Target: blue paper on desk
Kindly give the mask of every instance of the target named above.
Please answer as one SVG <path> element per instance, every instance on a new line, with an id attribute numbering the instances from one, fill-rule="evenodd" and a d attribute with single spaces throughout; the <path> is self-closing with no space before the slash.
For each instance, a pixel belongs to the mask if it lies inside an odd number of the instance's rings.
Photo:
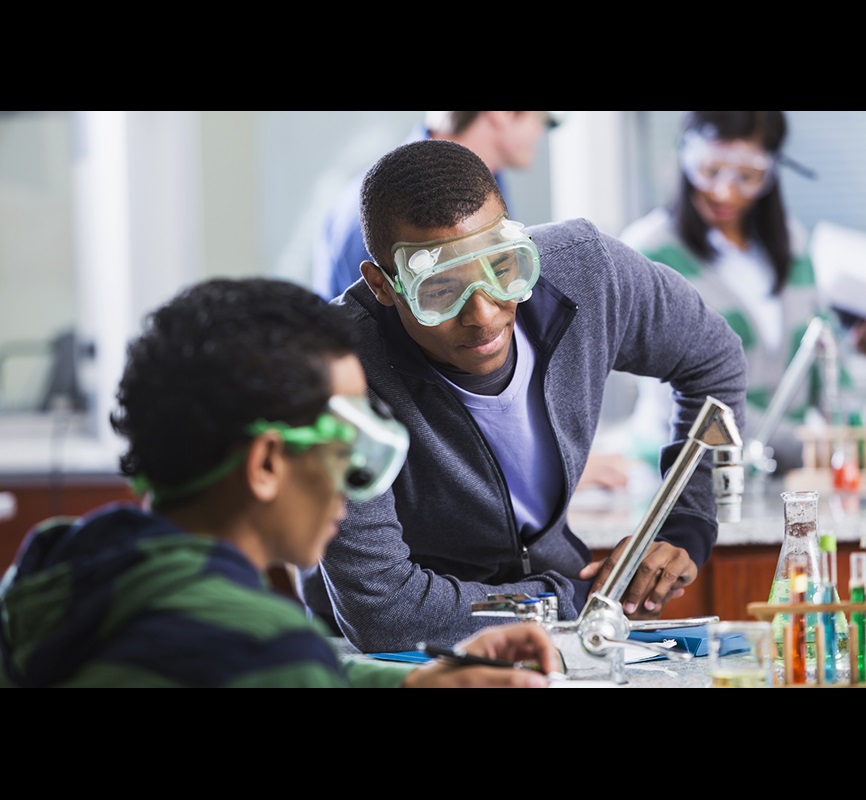
<path id="1" fill-rule="evenodd" d="M 706 625 L 700 626 L 670 628 L 648 631 L 632 631 L 629 635 L 630 640 L 658 643 L 675 639 L 678 648 L 690 651 L 695 657 L 706 656 L 709 650 L 709 631 Z M 748 650 L 748 646 L 742 634 L 736 633 L 722 635 L 720 650 L 721 655 Z"/>
<path id="2" fill-rule="evenodd" d="M 432 659 L 426 653 L 420 650 L 414 650 L 410 651 L 405 651 L 369 653 L 368 657 L 376 659 L 412 663 L 425 663 Z"/>

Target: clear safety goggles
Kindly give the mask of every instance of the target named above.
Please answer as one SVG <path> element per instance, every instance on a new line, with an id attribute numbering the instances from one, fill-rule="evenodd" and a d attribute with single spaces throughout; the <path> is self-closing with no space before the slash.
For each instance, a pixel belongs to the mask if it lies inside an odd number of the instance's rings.
<path id="1" fill-rule="evenodd" d="M 248 427 L 248 432 L 257 435 L 268 430 L 277 430 L 285 442 L 298 451 L 304 450 L 315 444 L 340 443 L 347 445 L 344 451 L 326 453 L 324 460 L 326 468 L 331 472 L 336 488 L 351 500 L 363 502 L 382 494 L 391 484 L 402 467 L 407 454 L 409 441 L 407 430 L 385 410 L 384 406 L 373 408 L 365 397 L 335 395 L 328 400 L 328 412 L 321 415 L 313 426 L 293 428 L 282 423 L 259 421 Z"/>
<path id="2" fill-rule="evenodd" d="M 383 274 L 397 293 L 403 296 L 413 314 L 422 325 L 434 326 L 456 316 L 474 291 L 481 289 L 493 298 L 502 301 L 520 301 L 528 299 L 540 273 L 540 261 L 537 248 L 528 235 L 523 232 L 524 224 L 508 219 L 504 212 L 492 223 L 463 236 L 420 243 L 398 242 L 391 248 L 396 274 L 393 280 L 383 269 Z"/>
<path id="3" fill-rule="evenodd" d="M 372 407 L 365 397 L 357 396 L 350 397 L 336 395 L 329 399 L 328 407 L 331 415 L 336 422 L 352 429 L 353 434 L 347 459 L 339 459 L 334 477 L 337 486 L 348 498 L 357 502 L 367 501 L 385 492 L 391 485 L 405 462 L 409 444 L 409 437 L 406 428 L 390 415 L 390 411 L 382 403 Z"/>
<path id="4" fill-rule="evenodd" d="M 327 403 L 328 411 L 320 415 L 313 425 L 293 427 L 279 421 L 258 420 L 245 427 L 245 433 L 255 436 L 274 430 L 294 452 L 301 452 L 315 445 L 340 443 L 346 446 L 335 451 L 323 450 L 323 463 L 331 475 L 338 490 L 354 501 L 361 502 L 372 499 L 387 490 L 401 469 L 407 455 L 409 440 L 406 428 L 391 416 L 384 406 L 374 409 L 364 396 L 334 396 Z M 140 495 L 150 490 L 156 503 L 189 496 L 223 478 L 242 463 L 248 453 L 246 447 L 206 474 L 179 487 L 154 487 L 145 476 L 136 476 L 131 483 Z"/>
<path id="5" fill-rule="evenodd" d="M 679 151 L 680 164 L 689 181 L 700 191 L 717 192 L 723 187 L 733 187 L 742 197 L 751 199 L 769 191 L 775 181 L 778 159 L 755 145 L 747 142 L 732 142 L 710 138 L 693 131 L 689 131 L 684 134 Z"/>

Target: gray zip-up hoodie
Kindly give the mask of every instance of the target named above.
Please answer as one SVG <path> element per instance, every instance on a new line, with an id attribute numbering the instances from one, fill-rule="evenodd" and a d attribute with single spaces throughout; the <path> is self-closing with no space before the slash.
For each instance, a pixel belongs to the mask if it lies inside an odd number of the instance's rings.
<path id="1" fill-rule="evenodd" d="M 320 568 L 304 575 L 303 592 L 307 604 L 322 617 L 334 616 L 343 634 L 363 653 L 414 649 L 419 641 L 454 643 L 496 619 L 471 615 L 471 603 L 485 600 L 489 593 L 557 593 L 561 620 L 575 619 L 585 602 L 590 582 L 577 580 L 578 571 L 590 560 L 589 549 L 566 526 L 567 505 L 584 467 L 598 424 L 606 376 L 613 369 L 669 380 L 679 397 L 671 444 L 660 453 L 662 475 L 670 468 L 708 394 L 732 407 L 739 427 L 743 425 L 747 368 L 740 339 L 684 278 L 670 268 L 652 262 L 581 218 L 527 229 L 540 251 L 541 275 L 530 299 L 518 305 L 518 319 L 537 353 L 537 369 L 543 370 L 545 405 L 559 451 L 564 480 L 557 508 L 548 525 L 526 542 L 520 539 L 507 485 L 491 449 L 466 408 L 436 378 L 433 368 L 404 329 L 394 309 L 380 305 L 362 279 L 333 301 L 344 305 L 364 333 L 360 354 L 372 394 L 386 402 L 411 433 L 408 457 L 391 490 L 371 502 L 350 505 L 337 539 L 330 543 Z M 699 568 L 708 560 L 718 532 L 709 451 L 688 483 L 658 537 L 686 549 Z"/>

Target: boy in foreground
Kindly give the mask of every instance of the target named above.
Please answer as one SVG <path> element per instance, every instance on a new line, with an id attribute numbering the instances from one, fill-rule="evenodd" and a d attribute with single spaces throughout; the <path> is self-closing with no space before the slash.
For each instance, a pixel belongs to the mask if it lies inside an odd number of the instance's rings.
<path id="1" fill-rule="evenodd" d="M 366 397 L 366 379 L 355 352 L 357 331 L 345 313 L 305 289 L 284 281 L 255 278 L 239 280 L 216 279 L 188 288 L 149 316 L 143 334 L 130 345 L 111 425 L 128 443 L 120 468 L 148 498 L 148 507 L 115 503 L 76 520 L 55 518 L 30 531 L 0 585 L 2 675 L 9 685 L 27 687 L 540 687 L 549 683 L 544 674 L 561 669 L 557 650 L 540 624 L 520 623 L 492 628 L 459 644 L 466 652 L 505 660 L 537 662 L 540 671 L 483 666 L 456 666 L 437 660 L 421 666 L 339 658 L 327 638 L 327 627 L 309 616 L 298 601 L 273 590 L 267 572 L 288 565 L 310 567 L 318 561 L 346 514 L 346 497 L 363 503 L 385 491 L 404 463 L 408 441 L 403 425 L 372 408 Z"/>

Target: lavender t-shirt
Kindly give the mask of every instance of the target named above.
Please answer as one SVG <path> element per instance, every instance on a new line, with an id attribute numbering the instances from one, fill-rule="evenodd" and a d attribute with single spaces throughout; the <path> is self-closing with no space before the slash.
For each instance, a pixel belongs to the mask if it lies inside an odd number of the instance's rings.
<path id="1" fill-rule="evenodd" d="M 557 448 L 550 427 L 544 405 L 540 370 L 535 370 L 536 354 L 520 326 L 515 324 L 515 341 L 517 356 L 514 374 L 508 386 L 497 396 L 478 395 L 465 391 L 440 374 L 440 378 L 461 401 L 481 428 L 503 471 L 509 490 L 519 530 L 525 535 L 541 530 L 551 518 L 562 491 L 563 474 Z"/>

